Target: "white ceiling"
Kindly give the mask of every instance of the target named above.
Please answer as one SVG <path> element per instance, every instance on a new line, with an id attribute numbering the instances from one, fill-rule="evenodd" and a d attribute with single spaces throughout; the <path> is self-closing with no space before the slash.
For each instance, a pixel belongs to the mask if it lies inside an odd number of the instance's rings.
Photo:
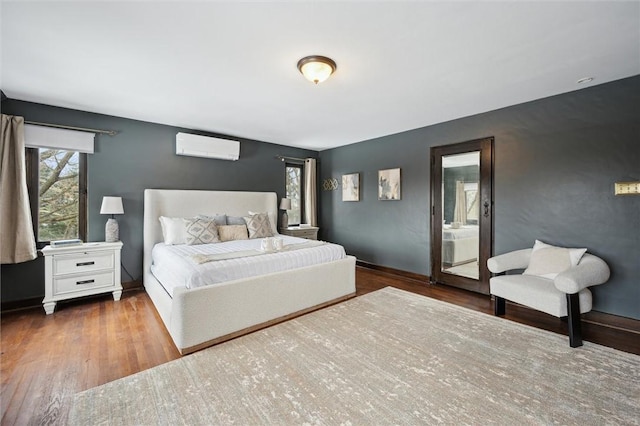
<path id="1" fill-rule="evenodd" d="M 302 1 L 280 2 L 133 2 L 1 1 L 2 61 L 1 88 L 9 98 L 24 100 L 294 146 L 321 150 L 408 130 L 640 74 L 640 2 L 594 2 L 590 1 L 548 2 L 360 2 Z M 316 86 L 302 78 L 295 65 L 300 58 L 314 53 L 334 58 L 339 68 L 329 80 Z M 592 83 L 576 84 L 578 78 L 594 76 Z"/>

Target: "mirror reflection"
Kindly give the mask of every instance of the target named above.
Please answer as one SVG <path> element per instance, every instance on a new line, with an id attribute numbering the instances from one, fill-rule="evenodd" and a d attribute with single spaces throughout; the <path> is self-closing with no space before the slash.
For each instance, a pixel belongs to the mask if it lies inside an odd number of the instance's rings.
<path id="1" fill-rule="evenodd" d="M 478 184 L 479 178 L 480 151 L 476 151 L 467 153 L 443 156 L 442 163 L 442 198 L 442 215 L 443 219 L 442 240 L 442 258 L 441 271 L 474 279 L 479 279 L 479 267 L 478 263 L 479 251 L 479 216 L 480 192 Z"/>

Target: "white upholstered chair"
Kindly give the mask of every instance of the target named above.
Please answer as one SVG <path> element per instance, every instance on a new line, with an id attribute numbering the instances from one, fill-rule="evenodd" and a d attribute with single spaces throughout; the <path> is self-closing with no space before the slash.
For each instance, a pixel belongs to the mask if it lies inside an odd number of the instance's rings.
<path id="1" fill-rule="evenodd" d="M 608 280 L 610 273 L 608 265 L 600 258 L 582 251 L 576 264 L 556 273 L 535 275 L 530 273 L 493 276 L 490 280 L 490 293 L 495 297 L 494 314 L 498 316 L 505 314 L 505 299 L 546 313 L 561 318 L 568 317 L 568 332 L 571 347 L 577 347 L 582 345 L 582 341 L 580 315 L 590 311 L 592 307 L 592 296 L 588 287 L 604 283 Z M 501 274 L 513 270 L 522 270 L 529 271 L 532 261 L 532 254 L 535 248 L 515 251 L 489 258 L 487 265 L 489 270 L 495 274 Z M 555 251 L 546 254 L 557 257 L 563 253 Z M 548 248 L 559 249 L 536 241 L 536 245 L 540 243 Z"/>

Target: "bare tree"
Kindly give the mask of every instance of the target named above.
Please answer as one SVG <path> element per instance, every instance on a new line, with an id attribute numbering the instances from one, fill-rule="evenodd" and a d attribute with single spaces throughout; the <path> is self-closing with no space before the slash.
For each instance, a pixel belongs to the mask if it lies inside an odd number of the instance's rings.
<path id="1" fill-rule="evenodd" d="M 49 241 L 59 239 L 76 238 L 78 234 L 79 204 L 79 156 L 77 152 L 49 149 L 40 149 L 39 183 L 39 223 L 38 238 L 42 241 Z"/>

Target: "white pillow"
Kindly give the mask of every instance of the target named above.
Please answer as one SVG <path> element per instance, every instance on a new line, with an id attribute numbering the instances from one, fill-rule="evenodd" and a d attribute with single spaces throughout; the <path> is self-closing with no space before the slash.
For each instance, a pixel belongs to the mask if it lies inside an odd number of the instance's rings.
<path id="1" fill-rule="evenodd" d="M 186 240 L 187 236 L 186 230 L 185 219 L 181 218 L 168 217 L 160 216 L 159 218 L 162 228 L 163 236 L 165 244 L 169 245 L 186 244 Z"/>
<path id="2" fill-rule="evenodd" d="M 536 239 L 532 252 L 528 268 L 522 273 L 528 275 L 534 275 L 550 279 L 554 279 L 557 275 L 577 265 L 587 249 L 585 248 L 569 248 L 557 247 L 546 244 Z"/>

